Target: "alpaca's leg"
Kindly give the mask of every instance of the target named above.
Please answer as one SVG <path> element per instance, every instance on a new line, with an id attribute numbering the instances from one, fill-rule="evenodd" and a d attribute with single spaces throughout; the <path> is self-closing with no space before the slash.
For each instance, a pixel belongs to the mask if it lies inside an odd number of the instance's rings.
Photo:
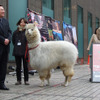
<path id="1" fill-rule="evenodd" d="M 65 80 L 64 85 L 65 87 L 69 85 L 67 84 L 71 81 L 72 75 L 68 75 L 70 76 L 65 76 Z"/>
<path id="2" fill-rule="evenodd" d="M 65 79 L 64 86 L 68 86 L 68 76 L 65 76 Z"/>
<path id="3" fill-rule="evenodd" d="M 64 86 L 68 86 L 68 82 L 70 82 L 72 77 L 74 74 L 75 73 L 71 70 L 69 74 L 68 71 L 64 70 L 66 71 L 63 71 L 65 78 Z"/>
<path id="4" fill-rule="evenodd" d="M 65 77 L 65 81 L 63 85 L 66 86 L 68 86 L 68 82 L 70 82 L 73 75 L 74 75 L 74 71 L 72 66 L 64 66 L 60 68 L 63 70 L 63 73 Z"/>
<path id="5" fill-rule="evenodd" d="M 68 80 L 69 76 L 66 76 L 64 71 L 63 70 L 64 77 L 65 75 L 65 80 L 63 84 L 62 85 L 66 87 L 67 85 L 68 87 Z"/>
<path id="6" fill-rule="evenodd" d="M 50 83 L 49 81 L 50 75 L 50 70 L 43 70 L 40 72 L 39 73 L 41 81 L 41 85 L 39 86 L 44 86 L 45 85 L 44 81 L 47 80 L 47 85 L 51 84 Z"/>
<path id="7" fill-rule="evenodd" d="M 45 85 L 50 86 L 50 82 L 48 78 L 47 80 L 47 84 Z"/>
<path id="8" fill-rule="evenodd" d="M 47 81 L 47 86 L 51 85 L 50 84 L 50 81 L 49 80 L 51 76 L 50 71 L 49 69 L 48 71 L 46 79 Z"/>
<path id="9" fill-rule="evenodd" d="M 40 86 L 43 87 L 44 85 L 45 78 L 42 76 L 40 76 L 41 82 Z"/>

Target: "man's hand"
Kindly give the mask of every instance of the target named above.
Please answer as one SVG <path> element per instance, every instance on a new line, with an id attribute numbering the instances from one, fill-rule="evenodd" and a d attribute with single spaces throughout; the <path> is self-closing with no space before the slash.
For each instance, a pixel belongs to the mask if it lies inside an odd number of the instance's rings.
<path id="1" fill-rule="evenodd" d="M 9 44 L 9 40 L 7 39 L 5 39 L 4 44 L 7 45 Z"/>

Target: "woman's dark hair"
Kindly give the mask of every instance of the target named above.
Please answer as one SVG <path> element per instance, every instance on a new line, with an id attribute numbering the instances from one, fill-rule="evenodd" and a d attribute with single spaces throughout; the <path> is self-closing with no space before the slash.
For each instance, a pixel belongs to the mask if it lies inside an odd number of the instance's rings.
<path id="1" fill-rule="evenodd" d="M 26 19 L 25 18 L 21 18 L 17 23 L 16 25 L 18 26 L 18 24 L 19 26 L 22 20 L 27 24 L 28 23 Z"/>
<path id="2" fill-rule="evenodd" d="M 98 28 L 97 29 L 96 27 L 95 32 L 94 34 L 98 34 L 96 32 Z"/>
<path id="3" fill-rule="evenodd" d="M 0 4 L 0 6 L 4 7 L 3 6 L 3 5 Z"/>

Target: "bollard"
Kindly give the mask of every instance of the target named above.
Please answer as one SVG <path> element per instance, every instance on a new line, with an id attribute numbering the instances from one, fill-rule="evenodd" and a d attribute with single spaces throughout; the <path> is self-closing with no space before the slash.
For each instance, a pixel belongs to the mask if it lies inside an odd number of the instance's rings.
<path id="1" fill-rule="evenodd" d="M 90 64 L 91 76 L 90 81 L 91 83 L 93 79 L 92 76 L 92 69 L 93 71 L 92 62 L 92 54 L 90 54 Z"/>

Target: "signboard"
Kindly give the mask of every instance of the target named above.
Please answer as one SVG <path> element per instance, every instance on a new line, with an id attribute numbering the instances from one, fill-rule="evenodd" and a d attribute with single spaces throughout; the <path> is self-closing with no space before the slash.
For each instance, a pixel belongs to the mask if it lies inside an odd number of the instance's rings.
<path id="1" fill-rule="evenodd" d="M 92 70 L 92 82 L 100 82 L 100 44 L 93 44 L 93 55 L 92 60 L 93 62 L 92 67 L 93 65 Z"/>

